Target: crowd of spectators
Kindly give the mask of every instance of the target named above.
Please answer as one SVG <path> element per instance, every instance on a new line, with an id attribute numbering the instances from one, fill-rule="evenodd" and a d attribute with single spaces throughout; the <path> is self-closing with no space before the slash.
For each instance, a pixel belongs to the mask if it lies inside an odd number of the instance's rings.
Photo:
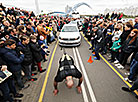
<path id="1" fill-rule="evenodd" d="M 36 73 L 32 72 L 35 71 L 42 73 L 46 71 L 46 68 L 42 68 L 42 62 L 46 63 L 45 62 L 49 59 L 47 57 L 50 53 L 50 49 L 49 51 L 50 44 L 56 40 L 57 36 L 57 32 L 60 31 L 64 24 L 71 22 L 71 18 L 56 17 L 45 15 L 40 15 L 36 16 L 33 12 L 34 11 L 29 11 L 23 10 L 19 8 L 13 7 L 9 8 L 5 7 L 1 2 L 0 5 L 0 70 L 2 71 L 7 70 L 11 72 L 12 76 L 9 77 L 5 80 L 0 82 L 0 91 L 3 94 L 1 99 L 0 100 L 4 102 L 14 102 L 19 101 L 15 98 L 19 98 L 23 97 L 23 94 L 19 94 L 17 90 L 17 86 L 19 90 L 22 90 L 29 87 L 30 85 L 31 84 L 26 85 L 25 82 L 31 81 L 35 81 L 38 79 L 31 76 L 33 76 L 38 73 Z M 12 93 L 12 96 L 9 94 Z"/>
<path id="2" fill-rule="evenodd" d="M 95 60 L 100 60 L 100 58 L 99 53 L 100 53 L 106 57 L 107 56 L 108 61 L 112 63 L 119 69 L 125 69 L 129 71 L 129 73 L 124 73 L 129 76 L 128 77 L 123 79 L 129 82 L 134 82 L 133 91 L 137 89 L 138 89 L 137 84 L 138 86 L 138 81 L 136 81 L 137 77 L 138 69 L 138 16 L 136 16 L 134 21 L 131 19 L 127 20 L 129 21 L 124 21 L 127 19 L 122 19 L 123 15 L 122 14 L 118 14 L 113 12 L 110 16 L 109 13 L 105 15 L 96 16 L 85 19 L 82 25 L 82 30 L 85 37 L 90 41 L 92 46 L 90 46 L 89 50 L 92 50 L 92 55 L 93 55 Z M 126 88 L 124 88 L 122 89 L 130 92 L 130 90 Z M 130 58 L 130 61 L 128 61 L 128 58 Z M 129 68 L 128 66 L 129 64 Z"/>
<path id="3" fill-rule="evenodd" d="M 56 17 L 44 15 L 35 16 L 35 14 L 31 11 L 22 10 L 18 8 L 7 8 L 0 3 L 0 67 L 1 71 L 7 70 L 11 72 L 12 76 L 9 77 L 4 81 L 0 83 L 0 89 L 3 94 L 3 102 L 13 102 L 17 100 L 13 99 L 17 97 L 20 98 L 24 95 L 18 93 L 15 86 L 15 81 L 20 90 L 30 87 L 30 84 L 26 85 L 24 84 L 23 79 L 27 81 L 35 81 L 38 79 L 33 77 L 35 73 L 32 71 L 36 70 L 41 73 L 45 72 L 47 68 L 42 68 L 41 62 L 44 62 L 48 60 L 47 57 L 50 52 L 49 48 L 51 43 L 56 40 L 57 36 L 57 32 L 60 31 L 64 24 L 68 23 L 74 19 L 67 17 L 66 18 L 60 17 Z M 109 14 L 85 18 L 82 24 L 82 30 L 86 38 L 91 42 L 92 46 L 88 49 L 92 51 L 95 60 L 100 60 L 99 52 L 103 55 L 110 51 L 111 57 L 110 62 L 115 64 L 119 69 L 124 69 L 127 61 L 131 54 L 130 69 L 130 74 L 127 79 L 127 80 L 131 81 L 135 81 L 137 73 L 138 65 L 138 17 L 135 17 L 135 24 L 131 19 L 127 22 L 122 21 L 123 14 L 118 14 L 113 12 L 110 16 Z M 12 93 L 13 97 L 9 94 Z"/>

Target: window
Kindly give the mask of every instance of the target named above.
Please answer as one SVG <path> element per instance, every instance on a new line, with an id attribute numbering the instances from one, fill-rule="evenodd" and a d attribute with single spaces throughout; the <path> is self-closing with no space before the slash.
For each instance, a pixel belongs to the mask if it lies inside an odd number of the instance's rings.
<path id="1" fill-rule="evenodd" d="M 65 26 L 62 30 L 62 32 L 78 32 L 77 28 L 75 27 L 77 26 Z"/>

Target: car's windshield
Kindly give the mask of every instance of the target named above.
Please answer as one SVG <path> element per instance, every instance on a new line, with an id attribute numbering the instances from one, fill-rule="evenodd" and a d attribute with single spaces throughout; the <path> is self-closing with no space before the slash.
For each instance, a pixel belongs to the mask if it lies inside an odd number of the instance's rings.
<path id="1" fill-rule="evenodd" d="M 77 22 L 73 21 L 75 22 L 71 21 L 73 22 L 70 22 L 70 24 L 77 24 Z"/>
<path id="2" fill-rule="evenodd" d="M 62 30 L 62 32 L 78 32 L 77 28 L 75 27 L 77 26 L 65 26 Z"/>

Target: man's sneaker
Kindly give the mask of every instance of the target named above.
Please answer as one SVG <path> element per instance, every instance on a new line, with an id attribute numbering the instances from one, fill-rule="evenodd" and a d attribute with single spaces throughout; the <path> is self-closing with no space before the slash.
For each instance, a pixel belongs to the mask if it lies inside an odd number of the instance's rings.
<path id="1" fill-rule="evenodd" d="M 125 75 L 130 75 L 130 73 L 125 73 Z"/>
<path id="2" fill-rule="evenodd" d="M 110 58 L 111 58 L 111 54 L 106 55 Z"/>
<path id="3" fill-rule="evenodd" d="M 25 74 L 22 70 L 21 72 L 21 75 L 24 76 L 25 76 Z"/>
<path id="4" fill-rule="evenodd" d="M 47 56 L 49 56 L 49 53 L 46 53 Z"/>
<path id="5" fill-rule="evenodd" d="M 128 78 L 124 78 L 124 80 L 129 82 L 131 83 L 134 82 L 128 79 Z"/>
<path id="6" fill-rule="evenodd" d="M 116 64 L 120 62 L 117 60 L 113 62 L 115 63 L 113 64 Z"/>
<path id="7" fill-rule="evenodd" d="M 101 55 L 106 55 L 106 52 L 102 52 Z"/>
<path id="8" fill-rule="evenodd" d="M 32 73 L 32 76 L 37 75 L 37 73 Z"/>
<path id="9" fill-rule="evenodd" d="M 137 94 L 135 97 L 138 99 L 138 98 Z"/>
<path id="10" fill-rule="evenodd" d="M 124 69 L 124 66 L 120 65 L 116 67 L 119 69 Z"/>
<path id="11" fill-rule="evenodd" d="M 29 85 L 31 84 L 26 84 L 28 85 L 23 85 L 25 86 L 21 89 L 26 89 L 31 86 Z"/>
<path id="12" fill-rule="evenodd" d="M 14 94 L 14 98 L 21 98 L 25 95 L 17 93 L 16 94 L 15 96 Z"/>
<path id="13" fill-rule="evenodd" d="M 43 62 L 49 61 L 47 59 L 43 59 L 45 60 Z"/>
<path id="14" fill-rule="evenodd" d="M 113 60 L 108 61 L 111 63 L 112 63 L 115 61 Z"/>
<path id="15" fill-rule="evenodd" d="M 46 71 L 46 69 L 44 69 L 39 72 L 42 73 Z"/>
<path id="16" fill-rule="evenodd" d="M 30 85 L 30 84 L 26 85 L 23 85 L 25 86 L 21 88 L 20 86 L 19 90 L 27 89 Z"/>
<path id="17" fill-rule="evenodd" d="M 95 52 L 92 52 L 92 54 L 95 54 Z"/>
<path id="18" fill-rule="evenodd" d="M 101 60 L 96 57 L 94 57 L 94 60 Z"/>
<path id="19" fill-rule="evenodd" d="M 134 82 L 133 81 L 128 79 L 127 81 L 130 83 Z"/>
<path id="20" fill-rule="evenodd" d="M 124 78 L 125 81 L 129 80 L 127 79 L 129 78 Z"/>
<path id="21" fill-rule="evenodd" d="M 122 87 L 122 90 L 128 92 L 132 92 L 129 88 L 125 87 Z"/>
<path id="22" fill-rule="evenodd" d="M 89 49 L 90 50 L 92 50 L 91 46 Z"/>
<path id="23" fill-rule="evenodd" d="M 48 51 L 47 49 L 47 53 L 50 53 L 49 49 Z"/>
<path id="24" fill-rule="evenodd" d="M 14 102 L 22 102 L 22 100 L 18 99 L 14 99 Z M 7 102 L 7 101 L 6 100 L 6 102 Z M 8 102 L 9 102 L 9 101 L 8 100 Z"/>
<path id="25" fill-rule="evenodd" d="M 111 61 L 113 59 L 108 59 L 108 61 Z"/>
<path id="26" fill-rule="evenodd" d="M 118 64 L 115 64 L 115 66 L 120 66 L 119 62 Z"/>
<path id="27" fill-rule="evenodd" d="M 36 78 L 32 78 L 28 81 L 36 81 L 38 79 Z"/>
<path id="28" fill-rule="evenodd" d="M 94 56 L 95 56 L 95 54 L 91 54 Z"/>
<path id="29" fill-rule="evenodd" d="M 125 63 L 129 66 L 132 64 L 130 63 Z"/>

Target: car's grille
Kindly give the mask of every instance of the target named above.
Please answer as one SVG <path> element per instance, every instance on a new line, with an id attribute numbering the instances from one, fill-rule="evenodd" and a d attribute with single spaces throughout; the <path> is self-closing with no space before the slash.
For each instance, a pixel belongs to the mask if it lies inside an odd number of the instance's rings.
<path id="1" fill-rule="evenodd" d="M 60 44 L 64 44 L 68 45 L 73 44 L 78 44 L 78 42 L 76 43 L 66 43 L 60 42 Z"/>
<path id="2" fill-rule="evenodd" d="M 71 40 L 75 40 L 75 38 L 63 38 L 63 40 L 69 40 L 67 41 Z"/>

